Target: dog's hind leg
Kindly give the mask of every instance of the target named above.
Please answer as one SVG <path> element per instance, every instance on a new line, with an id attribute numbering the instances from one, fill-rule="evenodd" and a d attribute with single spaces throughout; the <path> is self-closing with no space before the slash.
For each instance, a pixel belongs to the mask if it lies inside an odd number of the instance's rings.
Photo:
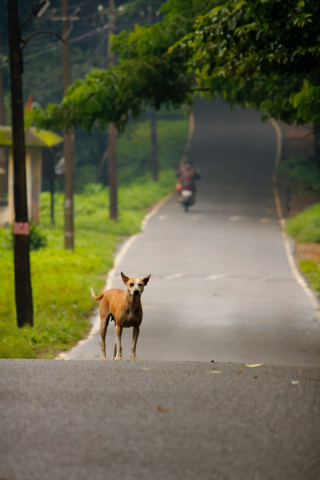
<path id="1" fill-rule="evenodd" d="M 116 331 L 115 329 L 116 337 L 116 342 L 115 346 L 116 354 L 113 358 L 114 360 L 118 361 L 122 360 L 122 348 L 121 344 L 122 328 L 118 326 L 116 326 Z"/>
<path id="2" fill-rule="evenodd" d="M 105 317 L 100 317 L 101 321 L 100 327 L 101 339 L 101 353 L 102 351 L 101 358 L 103 360 L 107 360 L 106 353 L 106 349 L 105 340 L 108 326 L 109 322 L 109 314 L 104 318 Z"/>
<path id="3" fill-rule="evenodd" d="M 133 327 L 133 339 L 131 353 L 131 357 L 130 357 L 132 361 L 137 361 L 138 359 L 136 356 L 136 348 L 138 337 L 139 337 L 140 329 L 139 327 Z"/>

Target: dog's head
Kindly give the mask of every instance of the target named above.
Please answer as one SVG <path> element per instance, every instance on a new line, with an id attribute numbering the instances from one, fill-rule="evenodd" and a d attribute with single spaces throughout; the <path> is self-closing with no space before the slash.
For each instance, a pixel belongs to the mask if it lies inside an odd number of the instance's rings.
<path id="1" fill-rule="evenodd" d="M 130 295 L 135 296 L 141 296 L 142 293 L 150 278 L 151 274 L 149 276 L 142 279 L 138 278 L 130 278 L 125 275 L 121 272 L 121 276 L 124 283 L 127 286 L 127 290 Z"/>

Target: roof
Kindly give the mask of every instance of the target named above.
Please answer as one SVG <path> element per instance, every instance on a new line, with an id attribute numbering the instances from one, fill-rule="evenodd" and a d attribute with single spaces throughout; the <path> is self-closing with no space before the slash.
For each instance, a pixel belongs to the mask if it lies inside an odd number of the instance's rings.
<path id="1" fill-rule="evenodd" d="M 26 147 L 49 148 L 59 144 L 65 140 L 62 137 L 51 131 L 47 130 L 42 130 L 31 127 L 25 130 L 25 141 Z M 12 146 L 12 133 L 11 126 L 0 126 L 0 146 Z"/>

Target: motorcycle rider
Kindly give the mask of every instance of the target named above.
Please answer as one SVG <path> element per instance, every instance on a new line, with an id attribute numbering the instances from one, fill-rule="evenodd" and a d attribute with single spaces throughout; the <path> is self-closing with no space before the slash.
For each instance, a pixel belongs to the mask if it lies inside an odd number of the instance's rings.
<path id="1" fill-rule="evenodd" d="M 176 174 L 179 180 L 179 184 L 177 186 L 177 191 L 180 193 L 183 188 L 183 186 L 187 184 L 194 193 L 194 199 L 195 201 L 196 187 L 196 183 L 195 185 L 196 180 L 200 180 L 200 170 L 194 168 L 193 163 L 190 159 L 187 159 L 184 164 L 182 164 Z M 179 201 L 181 201 L 181 197 L 179 197 Z"/>

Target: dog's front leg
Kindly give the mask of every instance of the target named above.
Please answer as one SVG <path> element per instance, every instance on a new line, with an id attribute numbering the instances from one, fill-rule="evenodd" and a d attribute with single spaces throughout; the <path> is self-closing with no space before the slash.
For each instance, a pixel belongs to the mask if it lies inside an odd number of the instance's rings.
<path id="1" fill-rule="evenodd" d="M 123 360 L 122 359 L 122 348 L 121 344 L 122 328 L 118 326 L 117 325 L 115 330 L 116 338 L 116 355 L 112 358 L 117 361 Z"/>
<path id="2" fill-rule="evenodd" d="M 100 331 L 101 335 L 101 359 L 103 360 L 107 360 L 106 353 L 106 349 L 105 340 L 108 326 L 109 322 L 109 318 L 108 317 L 104 318 L 101 317 Z"/>
<path id="3" fill-rule="evenodd" d="M 134 326 L 133 329 L 133 339 L 131 353 L 131 357 L 130 357 L 132 361 L 137 361 L 138 359 L 136 356 L 136 348 L 138 337 L 139 337 L 140 329 L 139 327 Z"/>

